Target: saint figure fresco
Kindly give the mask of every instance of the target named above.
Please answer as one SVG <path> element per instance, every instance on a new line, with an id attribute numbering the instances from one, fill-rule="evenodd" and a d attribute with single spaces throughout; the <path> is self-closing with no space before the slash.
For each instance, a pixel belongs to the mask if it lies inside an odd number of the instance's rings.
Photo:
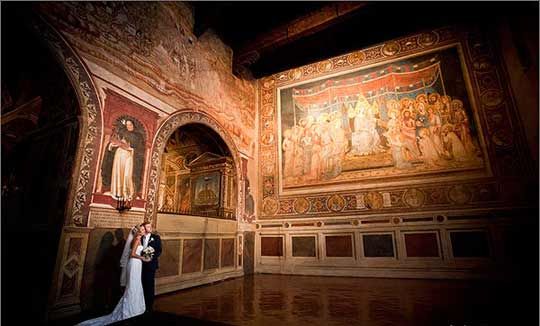
<path id="1" fill-rule="evenodd" d="M 121 116 L 114 122 L 113 131 L 106 145 L 101 172 L 102 180 L 102 189 L 104 194 L 109 195 L 116 200 L 124 200 L 129 201 L 141 198 L 143 173 L 145 150 L 144 128 L 140 122 L 133 118 L 128 116 Z"/>

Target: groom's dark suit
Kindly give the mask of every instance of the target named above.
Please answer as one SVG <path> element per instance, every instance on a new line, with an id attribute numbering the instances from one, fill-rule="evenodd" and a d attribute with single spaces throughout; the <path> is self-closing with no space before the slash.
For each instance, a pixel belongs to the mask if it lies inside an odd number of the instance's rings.
<path id="1" fill-rule="evenodd" d="M 155 251 L 152 260 L 149 262 L 143 262 L 142 267 L 142 271 L 141 276 L 144 294 L 145 303 L 147 312 L 152 312 L 155 292 L 155 275 L 156 271 L 159 267 L 158 258 L 161 254 L 162 250 L 161 241 L 159 235 L 151 233 L 150 238 L 149 237 L 147 247 L 153 247 Z M 143 244 L 144 246 L 144 239 Z"/>

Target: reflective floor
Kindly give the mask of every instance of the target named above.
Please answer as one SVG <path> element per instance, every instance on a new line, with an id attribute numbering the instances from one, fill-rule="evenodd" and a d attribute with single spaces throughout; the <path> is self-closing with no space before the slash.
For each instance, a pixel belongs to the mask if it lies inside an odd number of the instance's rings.
<path id="1" fill-rule="evenodd" d="M 156 300 L 155 308 L 158 313 L 188 317 L 196 320 L 237 325 L 460 325 L 536 325 L 530 320 L 538 317 L 538 306 L 526 298 L 524 291 L 500 282 L 447 280 L 374 279 L 367 278 L 322 277 L 275 275 L 255 275 L 159 296 Z"/>

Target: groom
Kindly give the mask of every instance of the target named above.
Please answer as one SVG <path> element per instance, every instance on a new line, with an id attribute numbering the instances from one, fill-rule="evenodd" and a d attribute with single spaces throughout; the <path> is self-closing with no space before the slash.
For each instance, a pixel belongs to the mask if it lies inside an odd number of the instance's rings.
<path id="1" fill-rule="evenodd" d="M 144 248 L 151 247 L 155 250 L 153 257 L 150 261 L 146 262 L 143 260 L 141 278 L 143 287 L 146 310 L 147 313 L 153 313 L 153 307 L 155 288 L 155 275 L 156 271 L 159 267 L 158 262 L 158 257 L 161 255 L 162 249 L 160 236 L 152 233 L 152 226 L 150 222 L 145 222 L 141 224 L 145 229 L 145 235 L 143 236 L 142 243 Z"/>

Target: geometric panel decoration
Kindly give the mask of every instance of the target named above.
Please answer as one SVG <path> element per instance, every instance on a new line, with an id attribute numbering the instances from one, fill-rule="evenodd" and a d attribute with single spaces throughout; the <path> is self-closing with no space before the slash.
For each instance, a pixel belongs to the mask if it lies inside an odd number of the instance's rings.
<path id="1" fill-rule="evenodd" d="M 161 255 L 159 258 L 160 265 L 157 271 L 157 277 L 164 277 L 178 275 L 179 273 L 180 246 L 180 240 L 162 240 L 163 250 Z"/>
<path id="2" fill-rule="evenodd" d="M 212 269 L 220 267 L 219 266 L 219 239 L 205 239 L 204 262 L 204 270 Z"/>
<path id="3" fill-rule="evenodd" d="M 483 231 L 468 231 L 464 232 L 450 232 L 453 254 L 454 257 L 489 257 L 489 250 L 488 237 L 487 232 Z"/>
<path id="4" fill-rule="evenodd" d="M 325 236 L 326 242 L 326 257 L 353 257 L 353 245 L 352 238 L 349 234 L 344 236 Z"/>
<path id="5" fill-rule="evenodd" d="M 437 237 L 435 233 L 432 232 L 428 233 L 408 233 L 404 235 L 407 257 L 439 257 L 439 249 Z"/>
<path id="6" fill-rule="evenodd" d="M 76 233 L 66 232 L 63 244 L 61 265 L 58 277 L 59 277 L 57 287 L 55 290 L 55 303 L 65 305 L 76 304 L 80 304 L 80 295 L 83 275 L 84 265 L 87 250 L 88 238 L 88 233 Z"/>
<path id="7" fill-rule="evenodd" d="M 182 267 L 182 273 L 187 273 L 200 272 L 201 270 L 202 241 L 202 239 L 185 239 L 184 242 L 183 252 Z"/>
<path id="8" fill-rule="evenodd" d="M 222 239 L 221 263 L 221 267 L 229 267 L 234 266 L 234 244 L 235 240 L 233 239 Z"/>
<path id="9" fill-rule="evenodd" d="M 261 237 L 261 256 L 276 256 L 280 257 L 283 256 L 283 238 L 281 237 Z"/>
<path id="10" fill-rule="evenodd" d="M 362 237 L 365 257 L 394 257 L 394 249 L 393 238 L 391 234 L 364 234 Z"/>
<path id="11" fill-rule="evenodd" d="M 292 239 L 292 257 L 316 257 L 316 244 L 314 236 L 293 236 Z"/>

